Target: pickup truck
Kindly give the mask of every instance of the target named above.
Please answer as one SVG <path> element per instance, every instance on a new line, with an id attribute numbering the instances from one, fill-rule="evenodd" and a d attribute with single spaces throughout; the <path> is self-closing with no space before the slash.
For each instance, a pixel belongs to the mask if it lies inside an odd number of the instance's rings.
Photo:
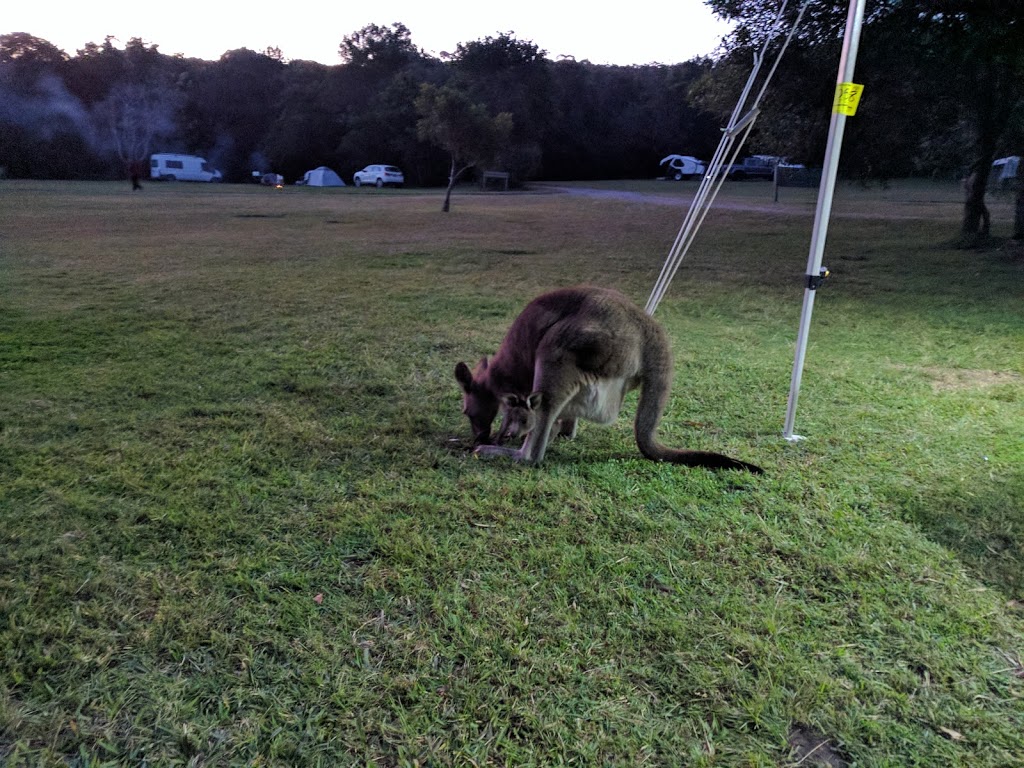
<path id="1" fill-rule="evenodd" d="M 762 155 L 755 155 L 744 159 L 738 163 L 731 165 L 727 173 L 727 177 L 732 180 L 755 179 L 771 180 L 774 176 L 774 171 L 781 158 Z"/>

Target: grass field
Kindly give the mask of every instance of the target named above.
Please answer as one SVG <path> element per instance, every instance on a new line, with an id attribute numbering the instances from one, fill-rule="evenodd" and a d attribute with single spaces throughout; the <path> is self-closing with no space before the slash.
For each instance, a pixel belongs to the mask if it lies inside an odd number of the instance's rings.
<path id="1" fill-rule="evenodd" d="M 576 441 L 555 442 L 542 469 L 473 460 L 452 366 L 493 351 L 519 308 L 542 290 L 584 281 L 613 286 L 644 303 L 682 220 L 684 208 L 640 199 L 692 194 L 688 184 L 615 185 L 636 199 L 559 194 L 458 194 L 446 216 L 438 192 L 151 184 L 133 196 L 125 184 L 0 181 L 0 765 L 14 766 L 1024 766 L 1024 258 L 1011 247 L 982 253 L 951 250 L 960 212 L 955 188 L 919 184 L 839 191 L 826 261 L 834 275 L 818 295 L 794 444 L 781 439 L 811 222 L 812 194 L 789 189 L 774 207 L 766 184 L 729 184 L 658 312 L 674 343 L 677 379 L 660 435 L 667 444 L 721 451 L 766 467 L 764 477 L 656 465 L 638 457 L 628 413 L 611 429 L 584 424 Z M 1008 201 L 994 202 L 995 234 L 1009 234 Z"/>

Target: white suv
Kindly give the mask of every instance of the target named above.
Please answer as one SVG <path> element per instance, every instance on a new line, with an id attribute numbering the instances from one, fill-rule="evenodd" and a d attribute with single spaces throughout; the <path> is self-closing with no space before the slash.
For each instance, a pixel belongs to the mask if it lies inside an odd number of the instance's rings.
<path id="1" fill-rule="evenodd" d="M 365 184 L 373 184 L 378 188 L 388 185 L 401 186 L 404 182 L 404 176 L 401 170 L 397 167 L 389 165 L 369 165 L 360 171 L 356 172 L 353 177 L 354 186 L 359 187 Z"/>

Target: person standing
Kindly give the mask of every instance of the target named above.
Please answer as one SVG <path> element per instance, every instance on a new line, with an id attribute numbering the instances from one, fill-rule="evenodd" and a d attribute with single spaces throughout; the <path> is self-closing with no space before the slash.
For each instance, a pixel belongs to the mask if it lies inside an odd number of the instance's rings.
<path id="1" fill-rule="evenodd" d="M 132 191 L 141 191 L 143 188 L 140 182 L 143 169 L 141 161 L 136 160 L 129 163 L 129 176 L 132 186 Z"/>

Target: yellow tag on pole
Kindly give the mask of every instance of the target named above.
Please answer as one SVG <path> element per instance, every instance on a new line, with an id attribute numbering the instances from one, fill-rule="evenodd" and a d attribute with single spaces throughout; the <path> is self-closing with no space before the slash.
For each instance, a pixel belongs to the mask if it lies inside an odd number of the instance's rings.
<path id="1" fill-rule="evenodd" d="M 849 116 L 855 115 L 864 87 L 862 84 L 857 84 L 848 82 L 837 84 L 835 98 L 832 112 Z"/>

